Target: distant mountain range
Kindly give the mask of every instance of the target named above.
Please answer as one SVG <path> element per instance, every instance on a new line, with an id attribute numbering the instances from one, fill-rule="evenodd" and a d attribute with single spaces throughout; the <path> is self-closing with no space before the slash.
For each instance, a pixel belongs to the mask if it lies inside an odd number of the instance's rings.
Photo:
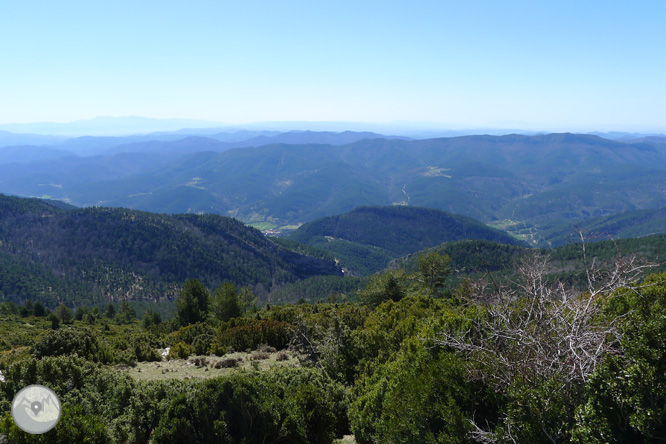
<path id="1" fill-rule="evenodd" d="M 418 140 L 408 140 L 372 133 L 291 132 L 279 133 L 246 131 L 240 134 L 214 133 L 203 136 L 170 133 L 157 136 L 134 136 L 126 138 L 78 138 L 50 147 L 0 148 L 0 192 L 65 200 L 77 206 L 104 205 L 168 213 L 218 213 L 269 228 L 286 229 L 322 217 L 345 213 L 361 205 L 402 205 L 428 207 L 471 217 L 513 233 L 536 245 L 543 241 L 545 233 L 589 219 L 637 209 L 654 209 L 666 206 L 666 144 L 648 141 L 625 143 L 590 135 L 569 134 L 485 136 L 471 136 Z M 22 163 L 2 163 L 22 156 Z"/>
<path id="2" fill-rule="evenodd" d="M 68 139 L 67 137 L 61 136 L 44 135 L 36 134 L 16 134 L 11 132 L 0 130 L 0 147 L 9 146 L 34 145 L 50 145 L 60 143 Z"/>
<path id="3" fill-rule="evenodd" d="M 89 304 L 123 300 L 174 300 L 186 279 L 197 278 L 212 289 L 228 281 L 240 285 L 251 285 L 258 296 L 264 300 L 270 290 L 291 282 L 317 275 L 343 275 L 333 261 L 305 256 L 280 247 L 263 236 L 259 231 L 246 226 L 236 220 L 216 215 L 188 215 L 168 216 L 123 209 L 95 208 L 68 210 L 37 199 L 24 199 L 0 195 L 0 300 L 22 301 L 26 299 L 38 300 L 51 308 L 61 302 L 72 304 Z"/>
<path id="4" fill-rule="evenodd" d="M 228 126 L 222 123 L 212 121 L 189 119 L 158 119 L 132 116 L 120 117 L 101 116 L 90 119 L 61 123 L 52 122 L 0 124 L 0 130 L 18 133 L 30 133 L 73 137 L 87 135 L 119 135 L 142 134 L 160 131 L 173 131 L 184 128 L 207 128 L 216 127 L 220 128 Z"/>
<path id="5" fill-rule="evenodd" d="M 293 131 L 288 132 L 254 131 L 219 132 L 219 128 L 212 132 L 192 129 L 186 131 L 162 132 L 145 135 L 117 136 L 86 136 L 70 138 L 49 138 L 49 136 L 17 135 L 3 137 L 0 132 L 0 163 L 23 162 L 39 159 L 30 157 L 29 153 L 42 152 L 45 157 L 87 156 L 108 155 L 126 152 L 163 154 L 178 153 L 193 153 L 207 151 L 220 152 L 235 148 L 262 146 L 281 143 L 290 144 L 318 144 L 341 145 L 365 139 L 375 139 L 379 138 L 409 140 L 407 137 L 389 136 L 368 132 L 356 132 L 346 131 L 338 133 L 333 132 Z"/>

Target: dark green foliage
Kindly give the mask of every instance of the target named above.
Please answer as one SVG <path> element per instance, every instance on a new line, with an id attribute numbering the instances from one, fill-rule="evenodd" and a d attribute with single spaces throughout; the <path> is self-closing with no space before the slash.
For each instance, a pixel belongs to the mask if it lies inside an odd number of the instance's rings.
<path id="1" fill-rule="evenodd" d="M 313 245 L 321 249 L 326 251 L 340 261 L 343 268 L 348 274 L 355 276 L 366 276 L 379 271 L 383 269 L 395 256 L 389 252 L 379 247 L 364 244 L 343 239 L 336 239 L 324 236 L 315 236 L 309 241 Z"/>
<path id="2" fill-rule="evenodd" d="M 397 271 L 389 271 L 385 273 L 371 276 L 365 289 L 359 291 L 358 296 L 360 301 L 370 305 L 375 306 L 390 300 L 396 302 L 403 298 L 406 295 L 407 277 L 401 269 Z"/>
<path id="3" fill-rule="evenodd" d="M 70 308 L 63 304 L 60 304 L 55 310 L 55 312 L 54 312 L 63 323 L 67 324 L 71 322 L 73 316 L 72 312 Z"/>
<path id="4" fill-rule="evenodd" d="M 200 337 L 209 337 L 214 334 L 215 330 L 212 326 L 205 322 L 200 322 L 195 324 L 191 324 L 181 328 L 172 333 L 173 338 L 172 342 L 174 343 L 183 341 L 188 344 L 193 344 L 196 339 Z"/>
<path id="5" fill-rule="evenodd" d="M 109 303 L 106 308 L 104 316 L 110 319 L 114 319 L 116 315 L 116 308 L 114 304 L 110 303 Z"/>
<path id="6" fill-rule="evenodd" d="M 248 321 L 246 324 L 233 327 L 223 326 L 215 337 L 215 342 L 214 347 L 217 355 L 221 355 L 225 354 L 228 346 L 235 350 L 243 351 L 249 349 L 255 349 L 262 344 L 267 344 L 279 350 L 286 348 L 292 338 L 292 333 L 290 325 L 285 322 L 266 319 L 268 320 Z"/>
<path id="7" fill-rule="evenodd" d="M 112 353 L 108 346 L 99 340 L 97 336 L 92 330 L 64 328 L 47 333 L 34 344 L 33 351 L 34 355 L 38 358 L 49 356 L 77 355 L 89 361 L 107 363 L 112 361 Z"/>
<path id="8" fill-rule="evenodd" d="M 590 218 L 582 221 L 577 221 L 574 226 L 570 221 L 557 223 L 540 233 L 542 238 L 540 246 L 560 246 L 577 240 L 574 233 L 578 229 L 583 230 L 590 237 L 594 237 L 600 240 L 615 239 L 636 238 L 661 233 L 666 233 L 666 207 L 657 209 L 642 209 L 631 210 L 611 215 Z"/>
<path id="9" fill-rule="evenodd" d="M 136 313 L 134 309 L 127 301 L 123 301 L 120 305 L 119 310 L 115 318 L 116 322 L 120 324 L 128 324 L 133 322 L 136 318 Z"/>
<path id="10" fill-rule="evenodd" d="M 29 299 L 54 309 L 61 301 L 70 306 L 105 303 L 121 294 L 124 300 L 175 300 L 183 283 L 193 276 L 211 288 L 226 282 L 251 286 L 260 298 L 273 286 L 316 275 L 341 273 L 332 261 L 303 256 L 278 247 L 259 232 L 234 219 L 213 215 L 160 215 L 122 209 L 92 208 L 64 211 L 36 202 L 0 195 L 0 218 L 0 300 L 19 302 Z"/>
<path id="11" fill-rule="evenodd" d="M 148 328 L 154 325 L 156 326 L 162 323 L 162 319 L 160 313 L 156 311 L 155 312 L 149 307 L 144 314 L 142 320 L 142 324 L 144 328 Z"/>
<path id="12" fill-rule="evenodd" d="M 234 285 L 230 283 L 226 283 L 217 289 L 212 299 L 212 312 L 216 318 L 224 322 L 228 321 L 233 318 L 239 317 L 244 312 Z"/>
<path id="13" fill-rule="evenodd" d="M 8 412 L 0 423 L 0 430 L 6 431 L 10 444 L 31 444 L 35 443 L 54 444 L 113 444 L 114 442 L 103 420 L 100 416 L 87 413 L 79 406 L 62 405 L 61 417 L 57 427 L 43 435 L 34 435 L 24 432 L 18 428 Z"/>
<path id="14" fill-rule="evenodd" d="M 304 255 L 322 259 L 334 261 L 336 256 L 326 251 L 301 242 L 294 241 L 283 237 L 267 237 L 274 243 L 288 250 Z"/>
<path id="15" fill-rule="evenodd" d="M 178 396 L 170 402 L 155 431 L 154 443 L 196 443 L 215 442 L 240 443 L 245 442 L 332 443 L 336 428 L 335 404 L 341 401 L 334 395 L 340 390 L 337 386 L 314 372 L 308 371 L 280 371 L 269 373 L 236 374 L 227 378 L 208 381 L 201 384 L 199 390 Z"/>
<path id="16" fill-rule="evenodd" d="M 609 316 L 624 316 L 624 335 L 621 346 L 622 353 L 608 358 L 597 371 L 589 383 L 590 393 L 589 400 L 578 408 L 578 425 L 574 434 L 580 443 L 606 443 L 611 436 L 613 442 L 623 443 L 636 442 L 659 442 L 666 434 L 666 345 L 666 274 L 651 275 L 646 281 L 647 287 L 638 292 L 622 291 L 609 300 Z"/>
<path id="17" fill-rule="evenodd" d="M 450 268 L 453 274 L 471 274 L 493 272 L 510 269 L 518 258 L 522 256 L 528 249 L 523 247 L 482 240 L 464 240 L 462 241 L 450 242 L 442 244 L 419 253 L 412 254 L 395 260 L 388 267 L 392 269 L 402 268 L 409 272 L 417 272 L 419 268 L 418 261 L 422 253 L 435 253 L 441 255 L 446 255 L 451 259 Z"/>
<path id="18" fill-rule="evenodd" d="M 57 427 L 47 434 L 30 437 L 16 430 L 13 421 L 0 420 L 0 434 L 9 432 L 11 436 L 17 436 L 17 441 L 26 438 L 26 442 L 65 443 L 113 443 L 146 444 L 168 401 L 184 390 L 183 385 L 175 381 L 169 384 L 155 383 L 140 384 L 129 378 L 80 358 L 68 357 L 48 357 L 38 360 L 34 359 L 24 360 L 11 365 L 3 371 L 8 381 L 0 386 L 0 408 L 6 411 L 15 393 L 21 388 L 31 384 L 45 385 L 57 393 L 62 403 L 63 416 Z"/>
<path id="19" fill-rule="evenodd" d="M 408 269 L 395 269 L 370 277 L 358 296 L 368 304 L 307 302 L 272 306 L 237 314 L 226 321 L 203 315 L 208 309 L 199 305 L 207 291 L 202 282 L 188 281 L 188 313 L 198 313 L 197 322 L 155 322 L 156 311 L 144 310 L 142 322 L 136 321 L 133 303 L 113 304 L 114 320 L 100 319 L 100 309 L 77 309 L 72 322 L 52 331 L 49 319 L 33 316 L 36 304 L 0 303 L 0 367 L 7 382 L 0 383 L 0 411 L 6 412 L 15 391 L 34 382 L 52 387 L 60 395 L 69 425 L 37 439 L 20 433 L 6 415 L 0 419 L 0 434 L 9 435 L 13 442 L 100 442 L 137 444 L 219 442 L 331 443 L 335 437 L 353 433 L 357 443 L 471 443 L 475 438 L 506 442 L 546 443 L 551 442 L 608 443 L 658 442 L 665 435 L 666 387 L 666 274 L 649 277 L 646 286 L 599 294 L 590 307 L 603 309 L 585 327 L 601 328 L 611 320 L 622 340 L 609 333 L 610 353 L 601 357 L 590 377 L 565 380 L 572 364 L 555 358 L 546 377 L 537 376 L 532 359 L 537 350 L 552 348 L 561 334 L 548 323 L 558 298 L 545 300 L 544 316 L 522 326 L 542 342 L 524 343 L 491 327 L 491 310 L 498 303 L 478 290 L 474 277 L 491 270 L 501 284 L 510 276 L 510 266 L 525 250 L 485 241 L 464 241 L 445 244 L 403 260 Z M 170 359 L 257 349 L 263 344 L 288 351 L 289 360 L 276 365 L 296 365 L 296 356 L 301 368 L 240 369 L 247 364 L 231 358 L 219 364 L 225 376 L 190 380 L 143 381 L 129 377 L 114 365 L 161 359 L 155 350 L 171 345 Z M 580 273 L 581 253 L 575 245 L 550 251 L 556 273 L 568 272 L 572 280 Z M 434 341 L 466 331 L 472 339 L 492 339 L 500 351 L 473 351 Z M 518 292 L 503 306 L 512 322 L 524 320 L 536 301 Z M 648 255 L 660 250 L 660 236 L 651 244 L 645 239 L 620 244 L 623 252 L 636 251 Z M 602 262 L 613 257 L 614 246 L 608 243 L 589 244 L 587 253 Z M 312 279 L 325 297 L 332 286 L 346 284 L 346 279 Z M 448 266 L 467 279 L 458 289 L 447 274 Z M 233 284 L 220 287 L 219 295 L 238 297 Z M 572 312 L 562 311 L 561 323 L 570 318 Z"/>
<path id="20" fill-rule="evenodd" d="M 312 245 L 332 253 L 355 274 L 368 274 L 378 271 L 387 265 L 390 260 L 447 242 L 465 239 L 482 239 L 510 244 L 519 244 L 517 240 L 498 230 L 490 228 L 479 222 L 470 218 L 432 209 L 400 206 L 390 207 L 362 207 L 342 215 L 328 217 L 305 224 L 289 235 L 289 239 Z"/>
<path id="21" fill-rule="evenodd" d="M 182 359 L 187 359 L 191 355 L 193 351 L 190 345 L 183 342 L 179 342 L 172 347 L 171 348 L 167 357 L 169 359 L 173 359 L 177 358 Z"/>
<path id="22" fill-rule="evenodd" d="M 74 328 L 69 327 L 48 331 L 33 342 L 32 353 L 38 358 L 53 356 L 67 356 L 74 355 L 84 358 L 89 361 L 108 364 L 113 363 L 121 363 L 130 364 L 140 361 L 157 361 L 162 359 L 156 350 L 163 344 L 153 335 L 143 332 L 131 332 L 118 336 L 110 336 L 100 335 L 98 331 L 79 326 Z"/>
<path id="23" fill-rule="evenodd" d="M 53 330 L 57 330 L 60 326 L 60 318 L 53 313 L 50 313 L 47 318 L 51 323 L 51 327 Z"/>
<path id="24" fill-rule="evenodd" d="M 378 442 L 390 444 L 411 443 L 467 443 L 471 426 L 467 420 L 473 405 L 473 388 L 467 380 L 464 369 L 464 363 L 453 355 L 426 348 L 419 340 L 409 342 L 395 361 L 379 367 L 368 376 L 360 380 L 356 386 L 356 395 L 350 409 L 351 426 L 358 444 L 369 444 Z"/>
<path id="25" fill-rule="evenodd" d="M 81 321 L 88 313 L 89 315 L 89 311 L 88 307 L 84 306 L 78 306 L 74 312 L 74 319 L 78 321 Z"/>
<path id="26" fill-rule="evenodd" d="M 215 331 L 209 324 L 202 322 L 201 323 L 193 324 L 181 328 L 172 334 L 172 339 L 169 341 L 173 344 L 182 343 L 189 346 L 188 354 L 191 352 L 198 355 L 208 354 L 212 344 Z"/>
<path id="27" fill-rule="evenodd" d="M 356 297 L 356 292 L 367 284 L 368 278 L 333 276 L 316 276 L 289 284 L 282 287 L 271 292 L 270 296 L 271 300 L 277 303 L 286 303 L 295 301 L 302 298 L 309 302 L 316 302 L 327 298 L 333 295 L 338 297 L 339 301 L 354 300 Z"/>
<path id="28" fill-rule="evenodd" d="M 243 310 L 243 313 L 246 313 L 248 308 L 254 307 L 257 301 L 256 297 L 252 291 L 248 286 L 244 286 L 239 290 L 238 295 L 238 300 L 240 305 Z"/>
<path id="29" fill-rule="evenodd" d="M 433 295 L 438 293 L 444 285 L 445 279 L 450 273 L 449 265 L 452 260 L 446 255 L 440 255 L 434 252 L 430 252 L 419 255 L 418 262 L 419 270 L 425 286 Z"/>
<path id="30" fill-rule="evenodd" d="M 177 310 L 176 317 L 181 326 L 192 324 L 205 320 L 208 315 L 209 305 L 209 292 L 202 283 L 195 279 L 190 279 L 185 284 L 177 301 Z"/>
<path id="31" fill-rule="evenodd" d="M 36 302 L 33 307 L 33 315 L 36 316 L 40 317 L 45 315 L 46 314 L 46 310 L 44 306 L 40 303 Z"/>

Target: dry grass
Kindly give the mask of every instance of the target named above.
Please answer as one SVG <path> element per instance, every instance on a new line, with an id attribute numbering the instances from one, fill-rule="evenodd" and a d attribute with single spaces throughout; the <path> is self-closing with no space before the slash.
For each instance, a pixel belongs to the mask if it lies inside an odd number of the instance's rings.
<path id="1" fill-rule="evenodd" d="M 207 379 L 229 374 L 233 372 L 257 370 L 262 371 L 277 367 L 299 367 L 299 361 L 292 352 L 284 351 L 276 353 L 255 352 L 250 353 L 236 352 L 219 357 L 215 356 L 198 356 L 185 359 L 176 359 L 168 361 L 154 362 L 140 362 L 134 367 L 116 368 L 138 380 Z M 283 353 L 288 356 L 285 361 Z"/>

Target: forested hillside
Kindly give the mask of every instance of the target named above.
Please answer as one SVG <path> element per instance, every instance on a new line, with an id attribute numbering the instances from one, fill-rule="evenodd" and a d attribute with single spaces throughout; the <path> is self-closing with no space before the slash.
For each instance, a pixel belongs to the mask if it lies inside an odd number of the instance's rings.
<path id="1" fill-rule="evenodd" d="M 632 210 L 612 215 L 592 218 L 576 223 L 576 228 L 585 231 L 588 235 L 600 240 L 606 239 L 633 238 L 662 233 L 666 233 L 666 207 L 656 209 Z M 543 232 L 541 244 L 545 246 L 557 246 L 571 242 L 573 230 L 572 223 L 565 223 Z"/>
<path id="2" fill-rule="evenodd" d="M 288 239 L 314 246 L 330 253 L 340 260 L 341 264 L 355 274 L 366 275 L 381 270 L 393 259 L 446 242 L 468 239 L 482 239 L 515 245 L 521 242 L 503 232 L 489 227 L 471 218 L 432 209 L 402 206 L 390 206 L 388 207 L 361 207 L 345 214 L 323 218 L 305 224 L 287 236 Z"/>
<path id="3" fill-rule="evenodd" d="M 443 254 L 450 258 L 450 275 L 447 281 L 447 286 L 451 291 L 466 279 L 489 278 L 491 272 L 497 280 L 512 281 L 519 279 L 515 272 L 515 265 L 526 257 L 536 254 L 548 259 L 548 268 L 543 271 L 551 280 L 558 279 L 580 290 L 584 290 L 588 284 L 585 269 L 592 264 L 603 265 L 611 262 L 618 257 L 630 258 L 634 255 L 640 261 L 652 264 L 650 270 L 657 273 L 666 271 L 666 235 L 655 235 L 639 238 L 612 240 L 604 240 L 584 239 L 585 244 L 578 242 L 551 248 L 535 249 L 481 240 L 467 240 L 445 243 L 392 261 L 388 266 L 388 270 L 403 269 L 409 272 L 416 272 L 419 267 L 418 260 L 421 255 L 430 253 Z"/>
<path id="4" fill-rule="evenodd" d="M 259 297 L 264 297 L 273 287 L 316 275 L 341 273 L 332 261 L 304 256 L 277 246 L 259 232 L 234 219 L 213 215 L 182 215 L 168 216 L 123 209 L 95 208 L 64 210 L 41 200 L 0 196 L 0 297 L 5 300 L 21 301 L 27 299 L 38 300 L 50 307 L 64 301 L 70 304 L 126 300 L 143 300 L 156 301 L 175 298 L 185 280 L 195 277 L 213 288 L 227 281 L 239 286 L 250 285 Z"/>

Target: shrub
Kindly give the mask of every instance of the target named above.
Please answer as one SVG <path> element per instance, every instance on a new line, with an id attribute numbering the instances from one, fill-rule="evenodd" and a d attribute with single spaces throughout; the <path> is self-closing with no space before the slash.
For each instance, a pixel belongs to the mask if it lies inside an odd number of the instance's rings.
<path id="1" fill-rule="evenodd" d="M 87 330 L 76 330 L 69 328 L 49 331 L 36 342 L 33 348 L 33 354 L 38 358 L 49 356 L 77 355 L 91 361 L 95 362 L 108 363 L 112 361 L 112 354 L 110 349 L 102 342 L 98 340 L 94 332 Z"/>
<path id="2" fill-rule="evenodd" d="M 167 359 L 174 359 L 178 358 L 183 359 L 187 359 L 192 352 L 192 347 L 187 344 L 183 342 L 179 342 L 170 349 Z"/>
<path id="3" fill-rule="evenodd" d="M 277 349 L 285 349 L 291 340 L 291 329 L 289 324 L 272 320 L 258 320 L 237 327 L 222 329 L 215 338 L 214 352 L 219 355 L 224 354 L 222 351 L 226 352 L 227 347 L 232 347 L 236 350 L 256 349 L 259 345 L 264 344 L 271 346 Z"/>
<path id="4" fill-rule="evenodd" d="M 265 344 L 258 346 L 258 351 L 265 353 L 272 353 L 276 352 L 276 348 Z"/>
<path id="5" fill-rule="evenodd" d="M 233 368 L 238 366 L 239 365 L 239 361 L 237 359 L 233 359 L 229 358 L 230 359 L 226 359 L 218 361 L 214 364 L 213 363 L 213 367 L 217 369 L 224 368 Z"/>

